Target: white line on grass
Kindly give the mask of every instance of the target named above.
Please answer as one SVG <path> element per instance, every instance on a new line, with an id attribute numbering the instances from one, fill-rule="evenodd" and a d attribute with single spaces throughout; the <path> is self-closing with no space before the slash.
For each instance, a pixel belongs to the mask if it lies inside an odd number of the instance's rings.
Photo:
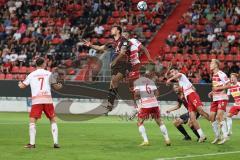
<path id="1" fill-rule="evenodd" d="M 184 159 L 192 158 L 201 157 L 211 156 L 222 155 L 231 154 L 240 153 L 240 151 L 230 151 L 232 152 L 228 152 L 214 153 L 205 154 L 195 155 L 191 155 L 181 156 L 175 157 L 163 158 L 159 158 L 155 160 L 169 160 Z"/>

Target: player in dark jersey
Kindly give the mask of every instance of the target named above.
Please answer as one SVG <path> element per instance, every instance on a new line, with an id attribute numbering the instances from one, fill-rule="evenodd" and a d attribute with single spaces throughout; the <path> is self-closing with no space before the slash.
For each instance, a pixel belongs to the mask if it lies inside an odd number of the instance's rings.
<path id="1" fill-rule="evenodd" d="M 111 35 L 112 35 L 114 39 L 114 43 L 113 41 L 112 45 L 115 50 L 115 51 L 111 56 L 111 65 L 110 63 L 111 69 L 111 79 L 109 91 L 108 96 L 108 103 L 107 107 L 108 111 L 111 111 L 113 108 L 114 102 L 117 96 L 118 90 L 119 82 L 122 81 L 126 74 L 126 72 L 128 69 L 129 53 L 130 55 L 129 48 L 129 43 L 127 39 L 122 36 L 122 28 L 119 26 L 113 26 L 111 30 Z M 100 51 L 103 51 L 107 49 L 107 44 L 99 46 L 97 45 L 93 45 L 91 42 L 84 40 L 84 45 Z"/>
<path id="2" fill-rule="evenodd" d="M 193 126 L 190 121 L 189 113 L 188 112 L 184 114 L 183 114 L 178 118 L 174 119 L 173 123 L 178 130 L 184 135 L 184 139 L 182 140 L 191 140 L 191 138 L 182 125 L 184 124 L 188 124 L 188 125 L 191 129 L 193 132 L 197 137 L 199 139 L 200 137 L 198 133 Z M 174 84 L 173 87 L 174 92 L 177 94 L 178 98 L 178 102 L 176 106 L 167 110 L 166 112 L 169 113 L 176 110 L 180 109 L 182 105 L 187 108 L 187 103 L 182 91 L 181 90 L 179 85 L 178 84 Z M 200 115 L 201 114 L 197 113 L 196 117 L 197 119 Z"/>

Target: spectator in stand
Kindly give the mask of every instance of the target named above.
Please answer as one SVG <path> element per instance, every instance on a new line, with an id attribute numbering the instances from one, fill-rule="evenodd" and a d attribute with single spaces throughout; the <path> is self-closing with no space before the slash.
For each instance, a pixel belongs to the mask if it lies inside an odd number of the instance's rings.
<path id="1" fill-rule="evenodd" d="M 229 74 L 234 73 L 238 73 L 236 74 L 240 73 L 240 70 L 239 66 L 237 66 L 236 62 L 233 62 L 233 64 L 230 69 L 229 72 Z"/>

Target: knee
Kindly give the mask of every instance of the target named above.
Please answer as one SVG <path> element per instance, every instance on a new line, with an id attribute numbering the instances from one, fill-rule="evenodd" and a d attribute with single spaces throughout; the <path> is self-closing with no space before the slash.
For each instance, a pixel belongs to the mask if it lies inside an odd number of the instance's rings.
<path id="1" fill-rule="evenodd" d="M 179 121 L 180 120 L 177 119 L 173 120 L 174 127 L 175 125 L 176 127 L 180 125 Z"/>

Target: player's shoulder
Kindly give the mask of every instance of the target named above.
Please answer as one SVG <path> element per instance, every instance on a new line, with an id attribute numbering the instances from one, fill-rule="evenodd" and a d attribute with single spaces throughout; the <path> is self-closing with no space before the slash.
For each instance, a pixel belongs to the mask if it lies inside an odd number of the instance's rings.
<path id="1" fill-rule="evenodd" d="M 220 76 L 226 76 L 226 73 L 220 70 L 216 73 Z"/>

